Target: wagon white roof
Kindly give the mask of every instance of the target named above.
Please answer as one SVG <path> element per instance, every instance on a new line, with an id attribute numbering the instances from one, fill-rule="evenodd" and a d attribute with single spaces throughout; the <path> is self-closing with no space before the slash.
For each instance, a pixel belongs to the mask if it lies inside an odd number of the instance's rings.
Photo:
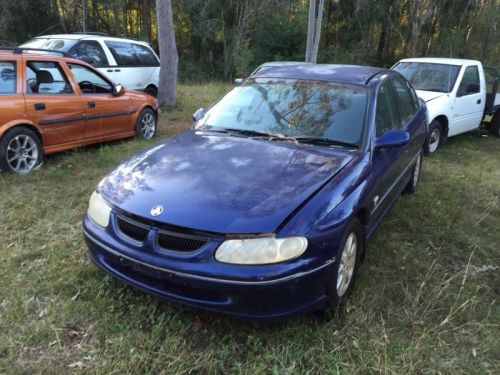
<path id="1" fill-rule="evenodd" d="M 463 59 L 449 58 L 440 58 L 427 57 L 423 58 L 410 58 L 399 60 L 402 62 L 412 62 L 429 63 L 440 64 L 457 65 L 461 66 L 462 65 L 480 64 L 480 62 L 476 60 Z"/>
<path id="2" fill-rule="evenodd" d="M 59 39 L 82 40 L 98 40 L 115 41 L 119 41 L 140 44 L 149 46 L 147 42 L 130 39 L 101 35 L 87 34 L 54 34 L 52 35 L 42 35 L 35 38 L 36 39 L 40 38 L 41 39 Z"/>

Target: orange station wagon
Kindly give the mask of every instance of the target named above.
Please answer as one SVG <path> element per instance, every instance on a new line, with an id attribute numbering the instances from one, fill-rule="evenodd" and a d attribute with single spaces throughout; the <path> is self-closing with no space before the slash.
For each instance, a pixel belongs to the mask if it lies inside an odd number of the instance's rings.
<path id="1" fill-rule="evenodd" d="M 31 171 L 41 163 L 43 155 L 57 152 L 85 145 L 135 136 L 149 139 L 156 135 L 158 108 L 157 100 L 150 95 L 127 89 L 115 84 L 88 64 L 76 59 L 52 55 L 46 51 L 34 51 L 20 48 L 8 49 L 1 48 L 0 53 L 0 169 L 22 174 Z"/>

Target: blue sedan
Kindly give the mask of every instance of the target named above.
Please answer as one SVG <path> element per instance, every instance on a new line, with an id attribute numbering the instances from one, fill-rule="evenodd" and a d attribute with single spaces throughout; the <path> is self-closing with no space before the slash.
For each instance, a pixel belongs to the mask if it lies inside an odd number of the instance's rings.
<path id="1" fill-rule="evenodd" d="M 165 140 L 131 157 L 102 180 L 91 197 L 83 223 L 83 232 L 93 261 L 101 269 L 120 280 L 159 297 L 197 307 L 250 318 L 267 319 L 287 317 L 329 305 L 338 306 L 345 302 L 352 289 L 366 250 L 366 243 L 402 192 L 415 193 L 420 174 L 423 146 L 427 135 L 426 108 L 407 81 L 395 71 L 371 67 L 305 64 L 266 70 L 233 89 L 206 111 L 196 111 L 192 129 Z"/>

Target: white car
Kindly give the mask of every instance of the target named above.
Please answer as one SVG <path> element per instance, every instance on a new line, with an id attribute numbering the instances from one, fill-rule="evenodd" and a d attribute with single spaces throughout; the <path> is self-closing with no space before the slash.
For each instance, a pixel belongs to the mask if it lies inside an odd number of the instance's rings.
<path id="1" fill-rule="evenodd" d="M 160 63 L 158 57 L 152 48 L 145 42 L 128 39 L 112 37 L 99 33 L 63 34 L 39 36 L 25 43 L 21 47 L 56 50 L 89 63 L 113 81 L 128 88 L 146 92 L 156 97 L 158 90 Z"/>
<path id="2" fill-rule="evenodd" d="M 472 60 L 445 58 L 412 58 L 399 61 L 391 68 L 402 74 L 414 87 L 418 96 L 426 101 L 429 117 L 429 135 L 425 150 L 429 154 L 436 152 L 440 145 L 444 144 L 449 137 L 476 129 L 481 125 L 485 116 L 493 116 L 488 128 L 492 134 L 498 137 L 500 136 L 500 95 L 496 91 L 498 75 L 496 69 L 484 67 L 479 61 Z"/>

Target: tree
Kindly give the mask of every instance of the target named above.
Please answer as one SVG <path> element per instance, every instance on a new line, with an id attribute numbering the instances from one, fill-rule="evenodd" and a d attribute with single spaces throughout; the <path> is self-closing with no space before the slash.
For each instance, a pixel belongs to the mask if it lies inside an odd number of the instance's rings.
<path id="1" fill-rule="evenodd" d="M 157 14 L 158 42 L 160 54 L 160 78 L 158 94 L 158 99 L 160 106 L 174 106 L 176 102 L 176 89 L 178 65 L 178 57 L 173 24 L 172 5 L 171 0 L 156 0 Z"/>

